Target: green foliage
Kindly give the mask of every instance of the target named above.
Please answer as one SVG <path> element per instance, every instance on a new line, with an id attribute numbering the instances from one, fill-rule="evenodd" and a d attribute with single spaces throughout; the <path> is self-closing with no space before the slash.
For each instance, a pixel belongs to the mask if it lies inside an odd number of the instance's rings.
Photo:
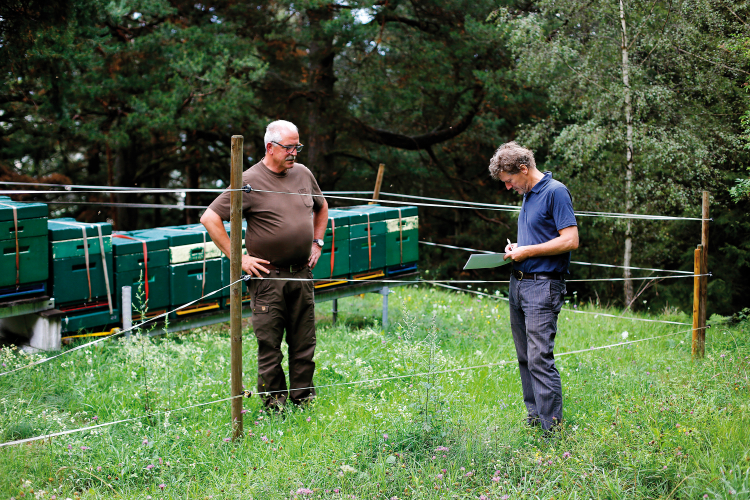
<path id="1" fill-rule="evenodd" d="M 725 234 L 733 248 L 744 247 L 743 236 L 732 237 L 729 226 L 716 227 L 721 223 L 745 225 L 748 219 L 738 211 L 731 211 L 726 194 L 737 171 L 744 170 L 748 158 L 740 139 L 740 122 L 726 118 L 738 116 L 747 104 L 739 85 L 748 65 L 723 47 L 729 35 L 744 31 L 744 24 L 731 12 L 747 13 L 739 3 L 695 1 L 681 2 L 626 2 L 630 90 L 633 101 L 634 164 L 633 201 L 636 213 L 698 216 L 702 190 L 712 193 L 712 214 L 716 214 L 711 234 Z M 528 126 L 520 128 L 518 140 L 538 152 L 537 163 L 550 170 L 572 190 L 576 210 L 625 212 L 626 153 L 621 32 L 618 3 L 606 2 L 541 2 L 530 12 L 502 8 L 492 17 L 514 52 L 520 77 L 549 96 L 547 113 Z M 633 222 L 633 265 L 685 270 L 699 230 L 696 223 Z M 579 218 L 582 244 L 574 260 L 620 263 L 625 236 L 624 221 Z M 645 292 L 649 303 L 663 307 L 671 299 L 670 303 L 689 311 L 692 283 L 676 279 L 674 284 L 659 284 L 659 294 Z M 733 293 L 725 289 L 709 305 L 725 315 L 741 306 L 742 300 L 727 300 Z M 618 288 L 611 283 L 586 287 L 585 297 L 596 295 L 612 300 Z M 711 268 L 719 259 L 724 265 L 723 242 L 710 241 Z M 735 269 L 743 278 L 727 286 L 732 290 L 748 277 L 744 253 Z M 718 278 L 732 281 L 731 275 L 716 272 Z M 591 270 L 586 277 L 602 276 Z M 664 294 L 664 288 L 677 290 Z"/>
<path id="2" fill-rule="evenodd" d="M 747 403 L 748 322 L 716 325 L 709 333 L 705 360 L 691 362 L 689 326 L 631 322 L 598 314 L 621 312 L 583 305 L 561 312 L 555 352 L 565 391 L 565 427 L 558 440 L 546 443 L 537 429 L 527 429 L 506 302 L 412 287 L 396 291 L 399 307 L 392 307 L 401 323 L 386 334 L 377 327 L 380 297 L 339 301 L 339 326 L 329 325 L 330 303 L 318 308 L 319 323 L 316 378 L 318 397 L 312 406 L 275 415 L 265 413 L 256 397 L 245 401 L 245 438 L 233 443 L 225 440 L 232 435 L 228 402 L 179 411 L 179 407 L 226 398 L 229 374 L 229 338 L 226 328 L 200 329 L 179 337 L 152 339 L 146 336 L 104 343 L 2 379 L 0 433 L 5 439 L 37 435 L 144 415 L 146 396 L 140 371 L 146 366 L 150 401 L 158 416 L 5 449 L 0 460 L 0 490 L 17 498 L 31 493 L 86 498 L 157 496 L 203 498 L 339 498 L 344 495 L 410 498 L 503 498 L 523 498 L 607 495 L 616 498 L 723 498 L 746 488 L 750 414 Z M 428 381 L 441 411 L 430 431 L 424 429 L 425 386 Z M 246 345 L 243 362 L 246 381 L 253 381 L 256 361 L 252 345 Z M 10 368 L 34 358 L 6 348 L 0 356 Z M 570 355 L 572 351 L 622 342 L 624 330 L 635 344 Z M 658 319 L 685 322 L 686 317 L 670 315 Z"/>

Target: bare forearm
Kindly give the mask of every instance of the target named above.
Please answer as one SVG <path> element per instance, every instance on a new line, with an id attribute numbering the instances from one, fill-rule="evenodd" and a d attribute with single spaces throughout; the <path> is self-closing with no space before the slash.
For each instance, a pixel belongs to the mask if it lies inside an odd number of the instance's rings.
<path id="1" fill-rule="evenodd" d="M 552 256 L 562 254 L 577 249 L 578 245 L 577 237 L 573 238 L 570 236 L 562 236 L 562 235 L 547 242 L 535 245 L 530 245 L 525 247 L 528 251 L 528 257 L 533 257 Z"/>
<path id="2" fill-rule="evenodd" d="M 210 209 L 207 209 L 201 218 L 200 222 L 203 224 L 212 240 L 221 251 L 229 258 L 230 256 L 230 240 L 221 218 L 221 217 Z"/>
<path id="3" fill-rule="evenodd" d="M 324 237 L 328 219 L 328 204 L 324 200 L 323 206 L 316 212 L 314 212 L 313 217 L 314 239 L 323 239 Z"/>

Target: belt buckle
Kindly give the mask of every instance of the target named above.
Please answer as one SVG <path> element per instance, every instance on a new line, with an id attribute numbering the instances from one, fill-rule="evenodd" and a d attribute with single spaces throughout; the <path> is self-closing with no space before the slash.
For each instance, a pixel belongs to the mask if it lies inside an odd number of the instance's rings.
<path id="1" fill-rule="evenodd" d="M 520 281 L 524 280 L 523 279 L 524 274 L 522 271 L 518 270 L 514 270 L 516 274 L 517 272 L 516 278 Z"/>

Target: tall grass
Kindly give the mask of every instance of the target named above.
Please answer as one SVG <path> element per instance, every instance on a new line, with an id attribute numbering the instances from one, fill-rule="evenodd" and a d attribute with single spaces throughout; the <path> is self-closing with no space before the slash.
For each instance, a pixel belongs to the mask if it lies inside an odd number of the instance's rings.
<path id="1" fill-rule="evenodd" d="M 591 305 L 567 304 L 590 314 L 561 313 L 556 348 L 564 392 L 564 428 L 558 439 L 546 441 L 537 429 L 527 428 L 506 302 L 426 288 L 407 287 L 391 295 L 391 328 L 384 333 L 378 325 L 380 296 L 341 300 L 338 325 L 330 323 L 330 303 L 318 306 L 317 399 L 309 408 L 290 408 L 282 415 L 264 413 L 257 398 L 245 399 L 244 439 L 232 443 L 229 402 L 182 411 L 178 408 L 229 396 L 229 333 L 226 325 L 199 329 L 184 335 L 153 339 L 145 335 L 106 342 L 0 379 L 0 437 L 6 441 L 142 415 L 149 411 L 167 412 L 148 419 L 0 449 L 0 497 L 55 498 L 279 498 L 511 498 L 750 498 L 750 410 L 748 406 L 749 323 L 714 326 L 707 335 L 706 359 L 691 362 L 689 327 L 635 322 L 607 317 Z M 244 380 L 254 390 L 256 356 L 251 328 L 245 333 Z M 0 355 L 7 369 L 31 361 L 34 357 L 6 348 Z M 608 349 L 565 355 L 572 351 L 621 342 L 654 337 L 660 338 Z M 659 318 L 687 322 L 686 316 L 674 313 Z M 349 382 L 401 376 L 407 377 L 345 385 Z"/>

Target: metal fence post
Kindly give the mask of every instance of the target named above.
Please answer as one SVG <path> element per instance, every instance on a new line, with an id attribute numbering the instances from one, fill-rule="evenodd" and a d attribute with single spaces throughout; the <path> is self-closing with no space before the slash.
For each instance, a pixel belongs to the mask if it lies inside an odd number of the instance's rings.
<path id="1" fill-rule="evenodd" d="M 122 327 L 126 332 L 124 337 L 128 337 L 131 335 L 130 328 L 132 328 L 132 307 L 131 286 L 122 286 Z"/>

